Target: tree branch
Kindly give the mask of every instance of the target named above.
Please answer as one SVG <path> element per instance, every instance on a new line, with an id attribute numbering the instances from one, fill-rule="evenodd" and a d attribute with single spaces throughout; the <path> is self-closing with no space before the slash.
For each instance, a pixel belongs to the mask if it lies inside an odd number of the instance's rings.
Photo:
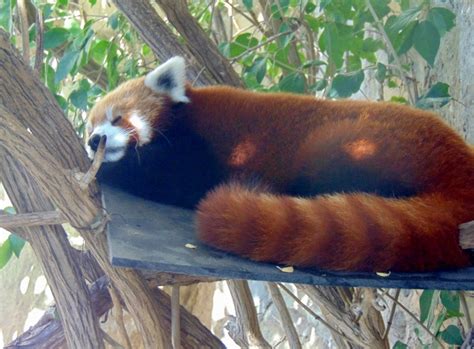
<path id="1" fill-rule="evenodd" d="M 283 297 L 279 289 L 277 284 L 271 282 L 267 282 L 267 287 L 270 293 L 274 304 L 280 316 L 281 322 L 287 338 L 290 348 L 295 349 L 302 348 L 298 335 Z"/>
<path id="2" fill-rule="evenodd" d="M 6 346 L 6 348 L 18 348 L 33 347 L 36 349 L 54 349 L 64 348 L 65 340 L 63 329 L 58 319 L 52 315 L 54 313 L 54 309 L 48 312 L 40 319 L 38 323 L 19 336 L 11 343 Z M 225 348 L 222 342 L 216 337 L 194 316 L 182 307 L 180 308 L 182 325 L 181 330 L 181 336 L 183 348 Z M 94 309 L 97 316 L 102 316 L 111 309 L 113 305 L 108 288 L 109 282 L 107 277 L 103 276 L 93 283 L 89 291 Z M 155 288 L 152 292 L 156 303 L 159 304 L 161 310 L 165 315 L 163 323 L 165 332 L 168 333 L 171 329 L 171 304 L 170 297 L 164 292 Z"/>
<path id="3" fill-rule="evenodd" d="M 0 227 L 8 230 L 19 227 L 29 227 L 43 225 L 53 225 L 66 223 L 66 221 L 62 215 L 59 211 L 47 211 L 43 212 L 39 212 L 19 214 L 9 215 L 11 214 L 0 214 Z"/>
<path id="4" fill-rule="evenodd" d="M 234 341 L 239 345 L 243 347 L 272 348 L 264 338 L 260 330 L 258 319 L 250 290 L 246 280 L 228 280 L 227 282 L 233 301 L 237 318 L 237 326 L 229 329 L 229 333 Z"/>
<path id="5" fill-rule="evenodd" d="M 177 30 L 185 40 L 186 45 L 189 49 L 191 53 L 195 58 L 211 75 L 216 83 L 226 84 L 234 86 L 243 86 L 239 77 L 226 58 L 221 55 L 216 46 L 202 28 L 194 17 L 190 14 L 185 0 L 155 0 L 160 6 L 166 14 L 169 21 Z"/>

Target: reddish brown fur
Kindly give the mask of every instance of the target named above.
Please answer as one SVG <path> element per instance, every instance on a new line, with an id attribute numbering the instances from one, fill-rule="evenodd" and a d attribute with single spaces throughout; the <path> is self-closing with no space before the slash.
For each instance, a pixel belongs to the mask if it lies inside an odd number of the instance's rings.
<path id="1" fill-rule="evenodd" d="M 348 101 L 327 101 L 285 94 L 261 94 L 221 87 L 188 90 L 191 101 L 189 113 L 198 132 L 208 139 L 223 163 L 228 162 L 230 172 L 244 177 L 258 172 L 277 191 L 283 191 L 295 177 L 303 173 L 317 181 L 318 177 L 330 176 L 339 167 L 363 168 L 377 174 L 377 179 L 394 179 L 415 189 L 419 194 L 413 198 L 391 199 L 365 193 L 327 195 L 306 199 L 275 195 L 248 189 L 237 184 L 225 185 L 210 193 L 200 204 L 197 218 L 200 239 L 212 246 L 257 260 L 300 266 L 326 268 L 336 270 L 419 271 L 466 266 L 470 261 L 458 244 L 458 224 L 474 219 L 474 156 L 463 140 L 431 113 L 395 104 Z M 232 155 L 242 144 L 253 144 L 255 149 L 240 167 L 233 167 Z"/>
<path id="2" fill-rule="evenodd" d="M 308 267 L 326 268 L 335 270 L 418 271 L 467 266 L 470 260 L 458 245 L 458 224 L 474 219 L 474 155 L 461 138 L 431 113 L 395 104 L 354 101 L 329 101 L 287 94 L 264 94 L 224 87 L 188 88 L 186 93 L 192 102 L 183 106 L 179 117 L 208 142 L 230 178 L 245 179 L 257 176 L 272 189 L 272 193 L 262 189 L 250 189 L 239 184 L 222 185 L 208 194 L 199 206 L 197 218 L 200 239 L 212 246 L 256 260 Z M 305 199 L 277 194 L 287 191 L 298 177 L 304 176 L 316 184 L 332 178 L 341 169 L 371 172 L 373 183 L 395 181 L 415 191 L 418 195 L 407 198 L 387 198 L 367 193 L 337 193 Z M 152 104 L 146 106 L 154 125 L 167 124 L 161 107 Z M 140 98 L 132 104 L 140 105 Z"/>

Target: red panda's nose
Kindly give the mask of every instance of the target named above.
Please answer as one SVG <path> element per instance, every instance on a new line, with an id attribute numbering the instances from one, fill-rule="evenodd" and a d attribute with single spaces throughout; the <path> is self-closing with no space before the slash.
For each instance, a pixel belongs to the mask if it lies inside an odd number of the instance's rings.
<path id="1" fill-rule="evenodd" d="M 89 139 L 88 144 L 93 151 L 97 151 L 97 149 L 99 145 L 101 138 L 101 136 L 97 134 L 95 134 Z M 106 136 L 104 135 L 103 137 L 105 138 Z"/>

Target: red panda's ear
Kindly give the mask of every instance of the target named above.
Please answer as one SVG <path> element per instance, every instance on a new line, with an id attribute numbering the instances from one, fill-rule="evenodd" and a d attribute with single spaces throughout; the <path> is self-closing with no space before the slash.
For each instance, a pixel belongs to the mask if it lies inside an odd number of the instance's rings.
<path id="1" fill-rule="evenodd" d="M 145 85 L 156 92 L 167 94 L 174 102 L 189 102 L 188 98 L 185 94 L 185 63 L 184 58 L 177 56 L 165 62 L 149 73 L 147 75 L 145 79 Z"/>

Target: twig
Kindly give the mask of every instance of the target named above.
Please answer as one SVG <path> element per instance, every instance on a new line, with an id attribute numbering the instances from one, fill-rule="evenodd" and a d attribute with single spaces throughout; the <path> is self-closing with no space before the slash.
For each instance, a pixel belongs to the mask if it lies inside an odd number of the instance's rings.
<path id="1" fill-rule="evenodd" d="M 441 348 L 445 348 L 445 346 L 430 330 L 430 329 L 425 326 L 413 313 L 400 302 L 388 293 L 386 293 L 386 296 L 392 300 L 397 304 L 419 325 L 428 333 L 430 337 L 438 343 L 441 347 Z"/>
<path id="2" fill-rule="evenodd" d="M 396 301 L 394 301 L 392 306 L 389 318 L 387 322 L 387 324 L 385 332 L 382 338 L 384 340 L 386 339 L 390 331 L 394 316 L 397 303 Z M 395 298 L 398 302 L 398 299 L 400 294 L 401 289 L 397 289 L 395 294 Z"/>
<path id="3" fill-rule="evenodd" d="M 267 44 L 282 36 L 287 35 L 293 33 L 292 29 L 291 31 L 287 31 L 276 34 L 270 37 L 266 40 L 248 49 L 244 52 L 233 58 L 231 61 L 232 64 L 239 60 L 241 58 L 246 55 L 250 52 L 254 51 Z"/>
<path id="4" fill-rule="evenodd" d="M 236 313 L 237 326 L 229 331 L 230 336 L 236 343 L 242 347 L 248 347 L 271 348 L 263 336 L 261 332 L 251 292 L 247 280 L 227 280 L 227 284 L 233 301 Z"/>
<path id="5" fill-rule="evenodd" d="M 327 321 L 317 314 L 305 304 L 295 295 L 285 286 L 281 283 L 278 283 L 278 286 L 281 288 L 294 300 L 304 309 L 318 321 L 320 322 L 329 329 L 335 334 L 341 337 L 348 342 L 356 344 L 356 343 L 344 334 L 342 333 L 330 324 Z"/>
<path id="6" fill-rule="evenodd" d="M 125 326 L 123 316 L 123 308 L 118 294 L 115 288 L 111 283 L 108 287 L 111 298 L 115 312 L 120 334 L 123 340 L 126 344 L 125 349 L 132 349 L 132 345 Z"/>
<path id="7" fill-rule="evenodd" d="M 180 311 L 180 287 L 177 285 L 172 285 L 171 306 L 171 321 L 172 343 L 173 349 L 180 349 L 181 347 Z"/>
<path id="8" fill-rule="evenodd" d="M 18 14 L 20 18 L 21 33 L 22 47 L 23 58 L 26 64 L 29 65 L 30 55 L 29 39 L 28 26 L 28 17 L 25 0 L 18 0 L 17 2 L 18 10 Z"/>
<path id="9" fill-rule="evenodd" d="M 397 70 L 399 70 L 400 76 L 406 86 L 410 101 L 411 105 L 415 105 L 416 100 L 415 99 L 409 85 L 408 86 L 408 81 L 403 70 L 401 62 L 382 24 L 372 5 L 371 4 L 370 0 L 366 0 L 367 6 L 371 14 L 374 19 L 377 26 L 384 39 L 388 50 L 393 57 L 396 64 Z"/>
<path id="10" fill-rule="evenodd" d="M 101 166 L 104 159 L 105 153 L 105 143 L 106 139 L 103 135 L 100 140 L 99 145 L 95 153 L 93 161 L 89 169 L 80 179 L 80 184 L 81 189 L 86 190 L 91 182 L 93 181 L 97 173 Z"/>
<path id="11" fill-rule="evenodd" d="M 44 212 L 38 212 L 19 214 L 0 214 L 0 227 L 8 230 L 20 227 L 28 227 L 44 225 L 51 225 L 62 224 L 67 222 L 60 211 L 46 211 Z"/>
<path id="12" fill-rule="evenodd" d="M 471 318 L 465 295 L 465 293 L 464 291 L 460 291 L 459 293 L 461 304 L 462 307 L 464 312 L 467 326 L 468 329 L 470 329 L 473 327 Z"/>
<path id="13" fill-rule="evenodd" d="M 36 15 L 35 19 L 36 25 L 36 50 L 35 55 L 34 70 L 39 74 L 41 74 L 41 66 L 43 61 L 44 51 L 44 25 L 43 16 L 41 11 L 38 7 L 36 10 Z"/>
<path id="14" fill-rule="evenodd" d="M 301 344 L 299 340 L 298 335 L 291 317 L 287 307 L 279 289 L 277 284 L 268 281 L 267 285 L 273 301 L 278 312 L 279 313 L 283 328 L 285 332 L 290 348 L 301 348 Z"/>

